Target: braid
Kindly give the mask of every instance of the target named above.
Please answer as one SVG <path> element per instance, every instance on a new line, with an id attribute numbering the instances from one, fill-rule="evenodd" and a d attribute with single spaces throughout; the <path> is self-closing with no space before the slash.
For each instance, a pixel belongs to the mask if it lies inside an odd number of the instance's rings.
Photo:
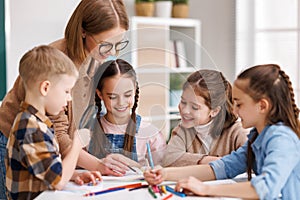
<path id="1" fill-rule="evenodd" d="M 292 86 L 292 84 L 289 77 L 283 70 L 279 70 L 279 73 L 283 78 L 287 84 L 289 91 L 291 99 L 291 102 L 294 114 L 295 120 L 291 119 L 290 118 L 291 123 L 291 127 L 297 134 L 300 139 L 300 123 L 298 119 L 299 115 L 299 110 L 295 102 L 295 95 Z"/>
<path id="2" fill-rule="evenodd" d="M 254 136 L 249 140 L 248 139 L 247 154 L 247 170 L 248 180 L 250 181 L 252 177 L 252 169 L 253 163 L 255 159 L 255 156 L 252 150 L 251 146 L 257 137 L 258 135 L 257 131 Z"/>
<path id="3" fill-rule="evenodd" d="M 226 100 L 225 104 L 226 108 L 226 116 L 224 124 L 223 130 L 228 128 L 232 126 L 237 120 L 238 118 L 233 111 L 233 106 L 232 91 L 232 87 L 230 83 L 224 78 L 224 83 L 226 95 Z"/>
<path id="4" fill-rule="evenodd" d="M 132 110 L 132 112 L 131 117 L 127 126 L 124 141 L 124 151 L 127 152 L 132 152 L 133 149 L 134 139 L 136 131 L 136 110 L 138 105 L 139 93 L 139 89 L 137 81 L 136 84 L 136 89 L 134 103 Z"/>
<path id="5" fill-rule="evenodd" d="M 100 122 L 100 118 L 101 108 L 102 110 L 101 105 L 101 100 L 97 94 L 96 92 L 95 94 L 95 105 L 98 107 L 98 111 L 96 116 L 98 121 Z"/>
<path id="6" fill-rule="evenodd" d="M 284 71 L 280 70 L 279 73 L 285 80 L 288 86 L 290 93 L 293 106 L 294 113 L 296 118 L 298 118 L 299 114 L 299 110 L 296 105 L 295 100 L 295 95 L 293 90 L 291 81 L 290 80 L 288 75 L 287 74 L 286 75 Z"/>

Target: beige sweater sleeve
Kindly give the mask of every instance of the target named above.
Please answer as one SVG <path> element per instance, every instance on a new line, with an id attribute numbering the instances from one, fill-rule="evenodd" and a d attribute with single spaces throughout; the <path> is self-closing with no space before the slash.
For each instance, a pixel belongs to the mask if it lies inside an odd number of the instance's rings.
<path id="1" fill-rule="evenodd" d="M 163 160 L 163 165 L 164 167 L 171 166 L 181 166 L 192 165 L 196 165 L 199 160 L 202 159 L 205 154 L 188 152 L 188 150 L 196 138 L 190 138 L 193 137 L 192 135 L 180 128 L 180 126 L 176 126 L 172 132 L 171 138 L 168 143 L 164 159 Z"/>
<path id="2" fill-rule="evenodd" d="M 180 166 L 195 165 L 206 155 L 204 150 L 202 146 L 201 140 L 197 137 L 194 129 L 187 129 L 181 128 L 179 124 L 172 132 L 172 136 L 167 146 L 165 157 L 163 161 L 163 166 Z M 240 122 L 235 122 L 231 127 L 226 130 L 224 130 L 220 136 L 214 139 L 212 144 L 211 149 L 208 155 L 211 156 L 223 156 L 229 154 L 233 151 L 237 149 L 244 144 L 247 140 L 247 135 L 249 132 L 249 130 L 243 129 Z"/>

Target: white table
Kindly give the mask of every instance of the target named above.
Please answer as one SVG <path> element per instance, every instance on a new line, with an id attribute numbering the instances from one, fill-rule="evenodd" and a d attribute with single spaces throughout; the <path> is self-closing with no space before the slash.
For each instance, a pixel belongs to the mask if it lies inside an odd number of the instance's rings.
<path id="1" fill-rule="evenodd" d="M 83 196 L 82 192 L 76 191 L 70 192 L 72 191 L 46 191 L 39 195 L 36 199 L 37 200 L 73 200 L 82 199 L 87 200 L 91 199 L 112 200 L 125 200 L 123 199 L 130 200 L 154 200 L 154 198 L 149 193 L 147 188 L 143 188 L 138 190 L 130 191 L 127 189 L 113 192 L 94 196 L 86 197 Z M 146 184 L 146 182 L 144 181 L 103 181 L 102 186 L 103 189 L 123 185 L 142 182 L 142 183 Z M 168 199 L 170 200 L 174 200 L 183 199 L 187 200 L 191 199 L 195 199 L 206 200 L 210 199 L 218 200 L 216 199 L 223 200 L 236 200 L 239 198 L 222 198 L 204 197 L 188 196 L 183 198 L 175 195 Z M 169 194 L 169 193 L 162 196 L 159 195 L 161 194 L 156 194 L 157 196 L 156 200 L 160 200 L 162 199 Z M 170 183 L 171 182 L 166 182 L 166 184 Z M 92 187 L 94 186 L 89 186 Z"/>

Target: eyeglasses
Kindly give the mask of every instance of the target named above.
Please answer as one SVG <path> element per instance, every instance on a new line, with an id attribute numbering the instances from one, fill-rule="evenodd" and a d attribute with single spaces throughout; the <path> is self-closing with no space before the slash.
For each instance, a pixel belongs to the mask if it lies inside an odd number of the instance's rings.
<path id="1" fill-rule="evenodd" d="M 126 39 L 122 41 L 118 42 L 114 44 L 113 44 L 109 42 L 103 41 L 104 42 L 99 42 L 91 35 L 90 35 L 91 37 L 94 41 L 96 43 L 99 45 L 99 54 L 102 56 L 106 56 L 113 48 L 114 47 L 117 55 L 121 50 L 125 49 L 129 42 L 130 41 Z"/>

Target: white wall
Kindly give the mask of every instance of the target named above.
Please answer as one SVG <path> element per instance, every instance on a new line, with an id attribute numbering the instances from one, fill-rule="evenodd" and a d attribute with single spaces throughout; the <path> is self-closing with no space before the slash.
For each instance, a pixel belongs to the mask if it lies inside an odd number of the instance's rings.
<path id="1" fill-rule="evenodd" d="M 71 14 L 80 0 L 65 1 L 59 0 L 25 0 L 27 1 L 19 0 L 5 0 L 6 36 L 6 47 L 7 77 L 7 91 L 11 88 L 18 74 L 18 63 L 23 54 L 34 47 L 43 44 L 47 44 L 63 37 L 66 24 Z"/>
<path id="2" fill-rule="evenodd" d="M 231 81 L 233 81 L 235 77 L 235 20 L 235 8 L 236 0 L 189 0 L 189 17 L 192 18 L 199 19 L 201 22 L 201 38 L 202 44 L 201 63 L 201 67 L 213 68 L 222 71 L 226 77 Z M 129 15 L 131 16 L 135 14 L 134 8 L 134 4 L 135 0 L 125 0 L 125 4 L 126 4 Z"/>
<path id="3" fill-rule="evenodd" d="M 235 75 L 235 20 L 235 0 L 189 0 L 190 8 L 190 17 L 200 19 L 201 23 L 202 39 L 201 37 L 202 45 L 202 67 L 210 67 L 213 65 L 219 70 L 223 72 L 226 78 L 233 82 Z"/>
<path id="4" fill-rule="evenodd" d="M 81 0 L 64 1 L 60 0 L 28 0 L 24 1 L 16 0 L 5 0 L 6 14 L 6 33 L 7 91 L 11 88 L 18 74 L 18 64 L 20 59 L 24 53 L 35 46 L 42 44 L 46 44 L 63 37 L 65 26 L 71 14 Z M 202 24 L 202 33 L 201 38 L 203 49 L 206 49 L 202 53 L 202 66 L 212 67 L 216 65 L 219 70 L 223 71 L 226 77 L 230 80 L 234 80 L 235 56 L 235 20 L 234 16 L 235 10 L 235 0 L 228 0 L 224 1 L 216 0 L 189 0 L 190 10 L 190 17 L 200 19 Z M 134 7 L 135 0 L 124 0 L 129 15 L 132 16 L 135 14 Z"/>

